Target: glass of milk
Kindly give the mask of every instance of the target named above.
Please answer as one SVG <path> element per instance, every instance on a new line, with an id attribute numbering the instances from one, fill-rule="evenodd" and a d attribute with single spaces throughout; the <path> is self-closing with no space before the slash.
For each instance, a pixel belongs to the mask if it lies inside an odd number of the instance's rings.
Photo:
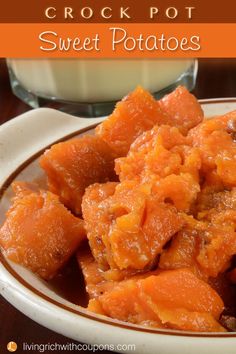
<path id="1" fill-rule="evenodd" d="M 102 60 L 78 59 L 7 59 L 12 89 L 14 94 L 34 108 L 44 106 L 56 108 L 72 114 L 88 117 L 100 116 L 109 114 L 113 110 L 115 103 L 138 85 L 142 86 L 158 98 L 171 91 L 178 85 L 185 85 L 190 91 L 194 88 L 197 72 L 197 60 L 191 59 L 179 59 L 175 60 L 163 59 L 150 59 L 120 60 L 106 59 Z"/>

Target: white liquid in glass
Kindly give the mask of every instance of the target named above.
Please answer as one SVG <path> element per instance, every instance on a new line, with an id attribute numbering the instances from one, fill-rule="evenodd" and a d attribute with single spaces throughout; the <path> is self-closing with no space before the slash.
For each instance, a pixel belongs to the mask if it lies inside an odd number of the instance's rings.
<path id="1" fill-rule="evenodd" d="M 78 59 L 8 59 L 8 63 L 12 69 L 17 79 L 25 89 L 39 96 L 47 98 L 54 98 L 76 102 L 100 102 L 118 100 L 139 85 L 153 93 L 161 90 L 167 87 L 173 83 L 185 72 L 190 68 L 194 61 L 193 59 L 166 60 L 168 59 L 118 60 L 106 59 L 102 60 Z"/>

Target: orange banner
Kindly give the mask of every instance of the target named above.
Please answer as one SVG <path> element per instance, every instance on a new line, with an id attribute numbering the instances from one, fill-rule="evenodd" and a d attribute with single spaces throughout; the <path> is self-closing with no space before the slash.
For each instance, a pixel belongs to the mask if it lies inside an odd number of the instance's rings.
<path id="1" fill-rule="evenodd" d="M 31 58 L 59 57 L 63 58 L 67 57 L 88 58 L 152 58 L 215 57 L 236 57 L 236 46 L 233 39 L 236 38 L 236 23 L 227 24 L 146 24 L 141 24 L 0 24 L 0 57 Z"/>

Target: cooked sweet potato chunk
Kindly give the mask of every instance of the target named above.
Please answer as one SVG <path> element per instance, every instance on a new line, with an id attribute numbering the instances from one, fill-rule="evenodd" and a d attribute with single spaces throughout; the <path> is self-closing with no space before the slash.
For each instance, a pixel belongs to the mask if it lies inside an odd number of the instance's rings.
<path id="1" fill-rule="evenodd" d="M 104 184 L 99 184 L 97 183 L 92 185 L 87 188 L 83 197 L 82 206 L 82 211 L 90 247 L 92 251 L 93 255 L 102 268 L 103 269 L 107 269 L 108 265 L 105 246 L 102 240 L 102 235 L 109 232 L 110 218 L 109 214 L 104 211 L 108 208 L 109 201 L 109 197 L 114 194 L 117 183 L 113 182 L 109 182 Z"/>
<path id="2" fill-rule="evenodd" d="M 211 211 L 222 211 L 228 208 L 232 209 L 236 207 L 236 187 L 231 191 L 225 191 L 221 183 L 219 184 L 213 180 L 209 181 L 211 182 L 204 183 L 202 187 L 201 192 L 198 197 L 197 202 L 195 208 L 198 215 L 200 219 L 206 216 L 211 214 Z"/>
<path id="3" fill-rule="evenodd" d="M 99 268 L 98 264 L 95 260 L 91 253 L 90 249 L 87 247 L 82 247 L 77 253 L 77 260 L 83 274 L 86 286 L 86 290 L 88 293 L 90 298 L 95 298 L 99 296 L 107 291 L 112 289 L 114 286 L 114 281 L 108 281 L 104 278 L 102 269 Z"/>
<path id="4" fill-rule="evenodd" d="M 115 109 L 108 119 L 107 119 L 96 128 L 96 134 L 100 137 L 116 152 L 117 156 L 125 156 L 129 150 L 131 144 L 140 134 L 150 129 L 155 125 L 165 123 L 165 116 L 161 110 L 159 102 L 154 99 L 151 95 L 141 87 L 137 87 L 135 90 L 125 97 L 122 101 L 117 104 Z"/>
<path id="5" fill-rule="evenodd" d="M 98 182 L 104 182 L 115 179 L 114 164 L 114 157 L 110 149 L 107 144 L 97 137 L 88 135 L 75 139 L 57 144 L 53 146 L 45 152 L 40 161 L 41 166 L 45 171 L 48 177 L 48 184 L 50 191 L 58 195 L 63 203 L 75 213 L 78 214 L 81 212 L 81 203 L 85 188 L 91 184 Z"/>
<path id="6" fill-rule="evenodd" d="M 126 181 L 117 185 L 115 191 L 112 195 L 105 199 L 107 189 L 110 185 L 96 185 L 88 188 L 83 199 L 83 215 L 91 249 L 97 261 L 103 265 L 106 261 L 111 268 L 126 269 L 143 269 L 153 262 L 162 249 L 165 244 L 184 224 L 184 219 L 177 211 L 175 207 L 167 203 L 160 202 L 150 195 L 150 186 L 146 185 L 138 186 L 134 181 Z"/>
<path id="7" fill-rule="evenodd" d="M 236 252 L 236 237 L 235 226 L 228 224 L 229 225 L 219 224 L 214 224 L 206 229 L 205 236 L 205 245 L 201 249 L 197 257 L 198 262 L 205 273 L 210 276 L 215 277 L 221 272 L 223 272 L 229 268 L 232 257 Z"/>
<path id="8" fill-rule="evenodd" d="M 189 311 L 210 313 L 216 319 L 218 319 L 224 307 L 223 302 L 215 291 L 207 284 L 196 277 L 191 271 L 184 269 L 177 269 L 179 270 L 161 272 L 158 276 L 154 277 L 154 276 L 147 278 L 142 281 L 141 289 L 143 294 L 151 297 L 153 302 L 156 303 L 162 304 L 170 309 L 175 308 L 183 308 Z M 170 291 L 170 286 L 172 290 Z"/>
<path id="9" fill-rule="evenodd" d="M 166 270 L 170 270 L 182 268 L 188 268 L 192 270 L 194 274 L 203 279 L 209 278 L 201 270 L 196 258 L 199 251 L 202 243 L 202 239 L 197 231 L 187 228 L 185 228 L 172 238 L 171 244 L 168 248 L 164 250 L 160 257 L 159 266 L 162 269 Z"/>
<path id="10" fill-rule="evenodd" d="M 157 200 L 165 202 L 166 201 L 171 203 L 175 206 L 177 210 L 182 211 L 189 212 L 190 209 L 193 203 L 196 201 L 198 192 L 200 191 L 200 187 L 198 183 L 197 183 L 192 175 L 188 173 L 182 173 L 179 175 L 175 175 L 173 174 L 166 177 L 157 182 L 153 187 L 153 193 L 155 193 Z"/>
<path id="11" fill-rule="evenodd" d="M 15 195 L 14 196 L 14 200 L 18 198 L 21 198 L 32 193 L 33 192 L 39 192 L 40 189 L 39 188 L 37 184 L 33 183 L 26 182 L 22 181 L 14 181 L 11 185 L 11 187 Z"/>
<path id="12" fill-rule="evenodd" d="M 111 248 L 111 252 L 116 265 L 121 269 L 131 268 L 132 269 L 142 269 L 155 260 L 156 256 L 161 252 L 163 247 L 169 240 L 183 225 L 184 221 L 174 208 L 165 204 L 158 204 L 155 200 L 151 200 L 146 201 L 146 207 L 141 214 L 134 211 L 122 216 L 117 219 L 108 236 L 106 235 L 105 243 Z"/>
<path id="13" fill-rule="evenodd" d="M 192 204 L 197 199 L 197 194 L 200 190 L 198 172 L 201 166 L 201 161 L 200 156 L 197 150 L 188 145 L 188 139 L 183 136 L 177 129 L 169 126 L 162 125 L 161 127 L 155 127 L 151 130 L 142 134 L 132 145 L 127 157 L 116 159 L 116 171 L 119 175 L 121 181 L 128 180 L 134 180 L 138 183 L 148 183 L 152 185 L 152 190 L 162 203 L 167 199 L 171 200 L 178 210 L 189 211 Z"/>
<path id="14" fill-rule="evenodd" d="M 131 279 L 123 282 L 97 299 L 97 305 L 93 302 L 89 304 L 89 309 L 99 312 L 99 307 L 102 313 L 114 318 L 135 323 L 145 323 L 145 321 L 154 321 L 157 327 L 163 327 L 195 331 L 226 331 L 217 321 L 224 308 L 224 304 L 216 292 L 206 283 L 198 279 L 192 272 L 185 269 L 179 269 L 172 271 L 165 271 L 155 276 L 151 276 L 135 281 Z"/>
<path id="15" fill-rule="evenodd" d="M 79 248 L 77 252 L 77 260 L 85 281 L 86 287 L 90 300 L 97 297 L 112 289 L 119 284 L 119 282 L 132 277 L 132 279 L 139 279 L 144 278 L 152 274 L 158 274 L 160 270 L 154 270 L 147 273 L 148 269 L 143 271 L 129 270 L 125 270 L 113 269 L 105 271 L 101 268 L 99 264 L 94 258 L 87 244 Z"/>
<path id="16" fill-rule="evenodd" d="M 162 109 L 166 116 L 167 117 L 165 123 L 178 128 L 185 135 L 189 130 L 197 125 L 202 122 L 203 118 L 203 111 L 200 105 L 195 97 L 191 94 L 189 92 L 185 87 L 179 86 L 178 88 L 168 95 L 165 96 L 159 101 Z"/>
<path id="17" fill-rule="evenodd" d="M 202 169 L 204 173 L 208 173 L 211 171 L 215 171 L 215 172 L 222 182 L 224 186 L 228 188 L 236 186 L 236 153 L 235 132 L 232 132 L 232 127 L 231 129 L 232 122 L 236 121 L 236 111 L 234 111 L 225 115 L 206 120 L 201 124 L 190 131 L 189 136 L 192 140 L 192 145 L 198 148 L 201 154 L 202 164 Z"/>
<path id="18" fill-rule="evenodd" d="M 175 269 L 183 267 L 188 267 L 199 277 L 206 280 L 210 277 L 216 277 L 230 267 L 232 257 L 236 252 L 236 234 L 234 230 L 234 226 L 229 224 L 225 224 L 225 221 L 218 222 L 199 222 L 193 219 L 190 223 L 190 225 L 185 226 L 173 239 L 169 248 L 166 249 L 162 254 L 160 258 L 159 267 L 163 269 Z"/>
<path id="19" fill-rule="evenodd" d="M 83 239 L 85 239 L 85 233 L 82 220 L 72 215 L 60 202 L 57 196 L 50 192 L 43 191 L 35 192 L 26 189 L 26 187 L 22 188 L 18 184 L 17 195 L 6 215 L 6 219 L 0 230 L 0 245 L 7 258 L 28 268 L 45 279 L 51 279 L 75 251 Z"/>
<path id="20" fill-rule="evenodd" d="M 182 165 L 182 157 L 180 153 L 172 152 L 172 148 L 176 146 L 183 146 L 187 143 L 187 139 L 175 128 L 163 125 L 159 127 L 157 125 L 152 129 L 140 135 L 133 143 L 126 157 L 116 159 L 115 166 L 116 171 L 121 181 L 127 179 L 136 179 L 140 181 L 146 181 L 154 179 L 152 178 L 164 177 L 172 173 L 179 173 Z"/>

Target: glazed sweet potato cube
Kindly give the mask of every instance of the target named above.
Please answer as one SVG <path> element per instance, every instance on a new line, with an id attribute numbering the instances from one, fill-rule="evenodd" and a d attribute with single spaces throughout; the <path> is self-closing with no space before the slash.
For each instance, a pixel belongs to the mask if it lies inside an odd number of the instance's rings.
<path id="1" fill-rule="evenodd" d="M 182 162 L 180 154 L 171 153 L 171 148 L 177 145 L 186 143 L 186 138 L 182 136 L 177 129 L 169 126 L 161 125 L 163 126 L 156 126 L 150 130 L 140 135 L 132 144 L 126 157 L 116 159 L 115 166 L 116 171 L 121 181 L 128 179 L 133 179 L 135 178 L 141 181 L 150 179 L 151 181 L 152 176 L 163 177 L 171 173 L 179 172 Z"/>
<path id="2" fill-rule="evenodd" d="M 126 321 L 134 323 L 139 323 L 150 319 L 154 320 L 159 318 L 151 313 L 147 314 L 141 305 L 140 307 L 140 301 L 138 297 L 138 291 L 137 282 L 131 279 L 127 281 L 122 282 L 111 291 L 107 292 L 103 295 L 96 299 L 96 302 L 90 301 L 88 306 L 88 310 L 105 315 L 122 321 Z"/>
<path id="3" fill-rule="evenodd" d="M 160 305 L 156 306 L 154 305 L 156 311 L 161 319 L 163 323 L 168 323 L 168 328 L 173 329 L 186 331 L 199 332 L 226 332 L 226 329 L 210 314 L 206 312 L 194 312 L 183 309 L 171 309 L 171 310 L 164 308 Z"/>
<path id="4" fill-rule="evenodd" d="M 235 230 L 236 226 L 236 189 L 217 192 L 218 186 L 213 184 L 209 189 L 203 189 L 196 207 L 198 220 L 201 220 L 205 227 L 201 236 L 202 238 L 202 245 L 197 256 L 197 260 L 203 271 L 210 276 L 214 277 L 228 269 L 231 265 L 232 258 L 236 251 L 236 234 Z M 216 191 L 213 190 L 215 186 Z"/>
<path id="5" fill-rule="evenodd" d="M 38 192 L 34 192 L 30 190 L 24 192 L 18 185 L 17 190 L 18 196 L 13 200 L 13 204 L 7 212 L 6 219 L 0 230 L 0 245 L 5 255 L 11 260 L 22 265 L 36 273 L 44 279 L 51 279 L 76 250 L 80 244 L 86 237 L 82 220 L 72 215 L 60 202 L 57 196 L 50 192 L 42 191 Z"/>
<path id="6" fill-rule="evenodd" d="M 202 168 L 203 173 L 215 172 L 226 188 L 231 188 L 236 186 L 236 154 L 235 133 L 234 128 L 236 124 L 236 110 L 225 115 L 206 120 L 201 124 L 193 129 L 189 133 L 189 137 L 192 141 L 192 145 L 198 148 L 200 152 L 202 161 Z"/>
<path id="7" fill-rule="evenodd" d="M 43 154 L 40 160 L 40 165 L 45 171 L 48 177 L 48 184 L 50 191 L 58 195 L 63 203 L 76 214 L 81 213 L 81 203 L 85 188 L 91 184 L 98 182 L 104 182 L 115 179 L 114 164 L 114 156 L 106 143 L 99 138 L 95 136 L 86 135 L 86 136 L 57 144 L 53 146 Z"/>
<path id="8" fill-rule="evenodd" d="M 142 269 L 154 261 L 157 255 L 160 254 L 164 246 L 177 231 L 180 230 L 184 223 L 183 219 L 176 211 L 174 207 L 164 204 L 159 204 L 154 200 L 146 200 L 146 206 L 142 214 L 134 212 L 122 216 L 117 219 L 115 224 L 106 239 L 107 246 L 110 247 L 116 265 L 121 269 L 131 268 L 132 269 Z"/>
<path id="9" fill-rule="evenodd" d="M 172 174 L 191 173 L 198 182 L 198 172 L 201 166 L 201 159 L 197 149 L 192 147 L 189 143 L 188 139 L 181 134 L 177 128 L 164 125 L 159 126 L 156 126 L 138 137 L 131 146 L 127 156 L 122 158 L 116 159 L 115 164 L 116 171 L 121 181 L 128 179 L 135 179 L 141 182 L 153 181 L 167 176 Z"/>
<path id="10" fill-rule="evenodd" d="M 85 221 L 85 225 L 92 252 L 97 261 L 103 265 L 105 259 L 110 268 L 127 269 L 134 269 L 141 270 L 150 265 L 161 251 L 166 242 L 178 231 L 182 228 L 184 222 L 183 217 L 179 215 L 175 207 L 164 202 L 160 203 L 150 195 L 150 185 L 138 185 L 133 181 L 126 181 L 117 185 L 114 193 L 106 199 L 101 200 L 100 197 L 104 195 L 103 190 L 109 187 L 96 185 L 88 188 L 83 199 L 83 217 Z"/>
<path id="11" fill-rule="evenodd" d="M 223 182 L 226 187 L 235 187 L 236 185 L 236 148 L 235 148 L 233 153 L 230 157 L 228 153 L 223 153 L 218 155 L 216 159 L 217 172 L 219 176 Z"/>
<path id="12" fill-rule="evenodd" d="M 227 204 L 229 205 L 231 204 L 230 197 L 228 201 L 228 197 L 231 193 L 231 191 L 224 191 L 224 188 L 222 184 L 218 179 L 218 178 L 215 179 L 212 175 L 216 175 L 215 173 L 210 175 L 208 174 L 207 173 L 206 178 L 203 184 L 202 183 L 201 193 L 199 193 L 195 207 L 195 210 L 198 214 L 198 218 L 203 218 L 207 215 L 209 215 L 210 210 L 214 210 L 220 206 L 224 211 Z M 235 207 L 236 205 L 236 193 L 235 194 Z M 224 200 L 226 203 L 225 207 L 224 205 Z M 235 191 L 236 192 L 236 188 Z"/>
<path id="13" fill-rule="evenodd" d="M 236 188 L 232 188 L 232 190 L 222 190 L 222 185 L 219 186 L 212 183 L 210 186 L 206 185 L 202 190 L 199 196 L 197 201 L 196 210 L 198 213 L 198 219 L 209 221 L 213 223 L 217 223 L 219 224 L 227 222 L 231 223 L 236 223 Z"/>
<path id="14" fill-rule="evenodd" d="M 114 281 L 108 281 L 104 278 L 103 273 L 98 264 L 95 260 L 89 248 L 90 247 L 83 247 L 78 250 L 77 255 L 77 260 L 83 274 L 84 279 L 86 286 L 86 290 L 88 293 L 90 299 L 95 298 L 101 295 L 107 291 L 112 289 L 114 286 Z"/>
<path id="15" fill-rule="evenodd" d="M 161 202 L 169 201 L 171 203 L 175 206 L 177 210 L 187 212 L 191 209 L 191 207 L 196 200 L 197 199 L 197 195 L 200 190 L 199 184 L 190 173 L 181 173 L 180 175 L 176 175 L 172 174 L 156 182 L 153 188 L 153 192 L 158 200 Z"/>
<path id="16" fill-rule="evenodd" d="M 212 117 L 208 119 L 204 119 L 204 121 L 189 132 L 189 137 L 191 137 L 193 145 L 201 146 L 208 137 L 215 133 L 216 137 L 220 134 L 225 131 L 228 135 L 224 134 L 225 140 L 221 142 L 220 146 L 209 146 L 210 148 L 215 149 L 216 152 L 221 150 L 225 142 L 229 147 L 234 137 L 234 127 L 236 116 L 236 110 L 228 113 L 224 115 Z M 219 141 L 220 143 L 220 138 Z"/>
<path id="17" fill-rule="evenodd" d="M 228 221 L 224 216 L 222 219 L 213 219 L 217 216 L 214 216 L 211 221 L 203 219 L 200 221 L 187 217 L 185 226 L 172 240 L 171 244 L 161 255 L 159 265 L 160 269 L 175 269 L 183 267 L 188 267 L 201 279 L 206 280 L 210 277 L 216 277 L 225 271 L 230 267 L 232 258 L 236 251 L 236 234 L 234 230 L 234 225 L 230 217 Z M 236 224 L 236 212 L 235 214 L 235 226 Z"/>
<path id="18" fill-rule="evenodd" d="M 235 253 L 236 255 L 236 239 L 235 224 L 225 222 L 225 218 L 219 223 L 213 223 L 208 226 L 205 232 L 205 238 L 204 236 L 205 245 L 201 247 L 201 248 L 197 256 L 197 260 L 205 274 L 209 276 L 216 277 L 220 273 L 226 271 L 230 267 L 232 258 Z M 235 222 L 236 220 L 236 214 L 235 216 Z"/>
<path id="19" fill-rule="evenodd" d="M 116 159 L 116 171 L 119 175 L 120 181 L 133 180 L 137 183 L 147 183 L 152 185 L 152 190 L 159 201 L 163 203 L 167 200 L 172 203 L 180 211 L 188 212 L 197 198 L 198 192 L 200 191 L 199 178 L 199 171 L 201 167 L 201 158 L 197 149 L 191 147 L 187 138 L 182 135 L 177 128 L 162 125 L 142 134 L 131 146 L 130 150 L 127 157 Z"/>
<path id="20" fill-rule="evenodd" d="M 99 306 L 103 314 L 123 321 L 127 321 L 140 324 L 150 321 L 155 321 L 158 328 L 158 323 L 163 327 L 194 331 L 207 331 L 211 332 L 218 331 L 225 331 L 217 321 L 224 308 L 224 304 L 218 294 L 206 283 L 196 277 L 191 271 L 184 269 L 180 269 L 172 271 L 164 271 L 157 275 L 148 276 L 144 279 L 136 281 L 131 279 L 123 282 L 97 299 L 98 304 L 91 303 L 88 308 L 99 312 Z"/>
<path id="21" fill-rule="evenodd" d="M 182 229 L 176 236 L 174 236 L 169 247 L 163 251 L 160 257 L 159 266 L 162 269 L 166 270 L 170 270 L 182 268 L 188 268 L 192 270 L 194 274 L 198 276 L 199 278 L 207 280 L 208 276 L 203 273 L 200 269 L 200 266 L 197 262 L 196 258 L 201 246 L 202 239 L 196 230 L 187 228 Z"/>
<path id="22" fill-rule="evenodd" d="M 108 183 L 100 184 L 96 183 L 92 185 L 87 188 L 83 197 L 82 204 L 82 211 L 90 247 L 92 251 L 93 255 L 99 264 L 102 269 L 108 269 L 108 266 L 106 250 L 104 243 L 102 241 L 102 235 L 109 232 L 110 219 L 109 214 L 105 211 L 108 207 L 109 200 L 107 199 L 114 194 L 117 183 L 113 182 L 106 182 Z"/>
<path id="23" fill-rule="evenodd" d="M 89 242 L 93 255 L 102 268 L 106 270 L 110 268 L 118 268 L 114 260 L 109 241 L 109 236 L 110 230 L 117 219 L 125 213 L 126 215 L 131 207 L 136 208 L 138 215 L 138 210 L 143 210 L 144 204 L 144 194 L 141 192 L 136 192 L 135 196 L 137 200 L 133 199 L 134 193 L 132 192 L 136 185 L 131 182 L 126 188 L 122 188 L 119 184 L 112 183 L 100 184 L 95 184 L 87 188 L 83 197 L 82 206 L 83 216 Z"/>
<path id="24" fill-rule="evenodd" d="M 119 156 L 125 156 L 129 150 L 131 144 L 140 134 L 150 129 L 155 125 L 165 123 L 165 116 L 161 110 L 159 102 L 154 99 L 152 95 L 141 87 L 137 87 L 135 90 L 125 97 L 122 101 L 117 104 L 115 109 L 111 115 L 102 123 L 96 128 L 96 134 L 104 140 L 115 152 Z"/>
<path id="25" fill-rule="evenodd" d="M 177 270 L 161 272 L 157 277 L 152 276 L 147 278 L 141 282 L 142 295 L 150 296 L 153 302 L 158 304 L 162 304 L 170 309 L 183 308 L 189 311 L 204 313 L 210 313 L 216 319 L 218 319 L 224 307 L 222 300 L 214 290 L 206 283 L 195 276 L 190 270 L 184 269 L 179 269 Z"/>
<path id="26" fill-rule="evenodd" d="M 111 290 L 120 283 L 119 282 L 132 277 L 137 279 L 146 277 L 146 274 L 156 274 L 159 272 L 156 270 L 146 273 L 146 271 L 142 272 L 138 272 L 133 270 L 124 270 L 114 269 L 105 271 L 101 269 L 100 265 L 94 258 L 87 244 L 84 244 L 77 252 L 77 259 L 78 263 L 83 275 L 86 286 L 86 290 L 88 293 L 90 299 L 96 298 L 106 292 Z"/>
<path id="27" fill-rule="evenodd" d="M 202 121 L 204 116 L 203 111 L 200 105 L 195 97 L 183 86 L 179 86 L 178 88 L 171 93 L 163 97 L 159 102 L 161 107 L 167 118 L 165 124 L 169 124 L 169 125 L 177 127 L 184 135 L 192 128 L 198 125 Z"/>
<path id="28" fill-rule="evenodd" d="M 14 200 L 18 198 L 22 198 L 32 193 L 33 192 L 39 192 L 40 189 L 39 188 L 37 184 L 28 182 L 20 181 L 14 181 L 11 185 L 11 187 L 14 193 Z"/>
<path id="29" fill-rule="evenodd" d="M 142 304 L 138 296 L 137 278 L 126 280 L 121 282 L 115 286 L 111 290 L 100 296 L 95 299 L 90 300 L 88 306 L 88 310 L 96 313 L 104 315 L 123 321 L 127 321 L 132 323 L 139 324 L 146 326 L 150 326 L 160 328 L 167 328 L 159 319 L 156 315 Z"/>

